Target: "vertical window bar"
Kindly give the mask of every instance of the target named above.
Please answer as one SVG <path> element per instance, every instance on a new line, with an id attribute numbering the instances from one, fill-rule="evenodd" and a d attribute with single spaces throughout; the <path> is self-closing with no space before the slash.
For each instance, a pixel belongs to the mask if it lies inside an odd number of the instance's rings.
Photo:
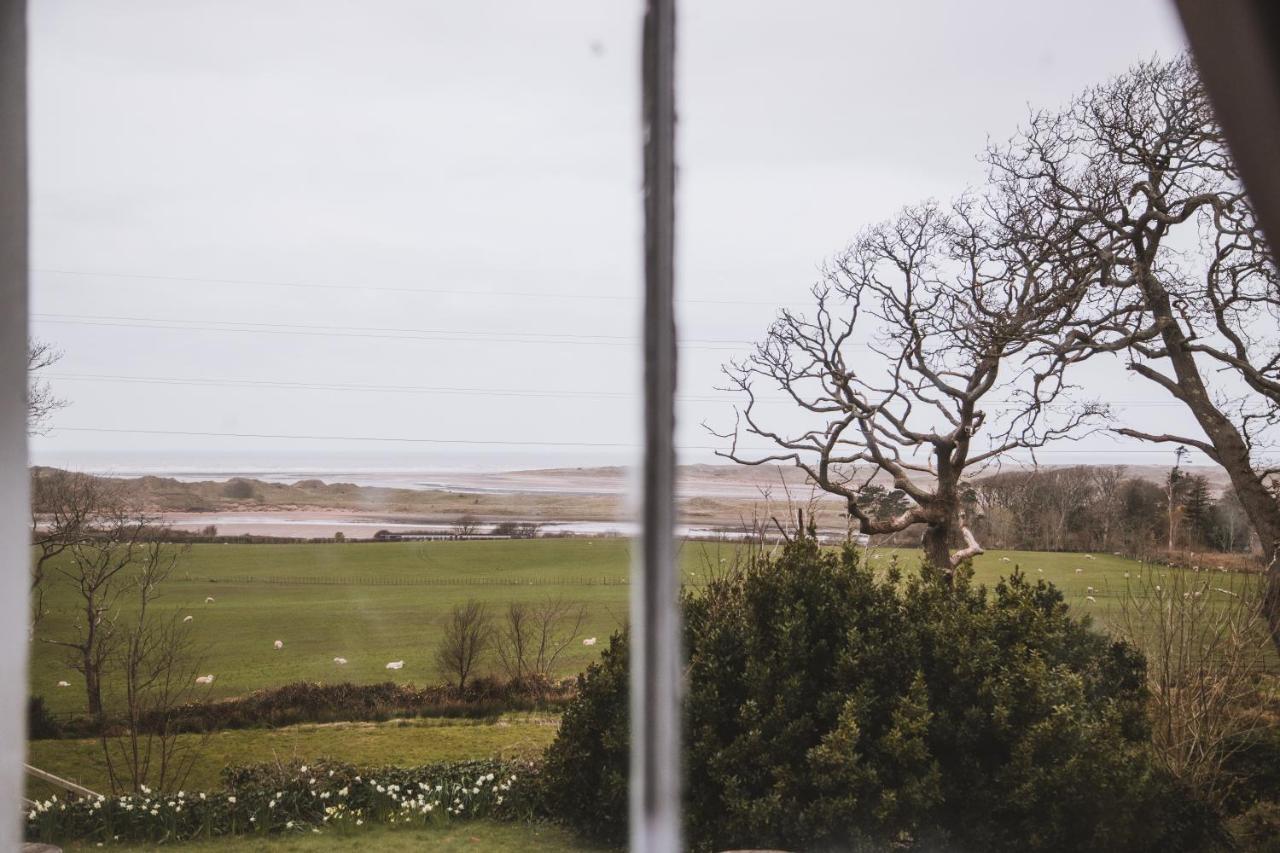
<path id="1" fill-rule="evenodd" d="M 0 850 L 19 850 L 25 745 L 25 699 L 27 683 L 28 613 L 29 516 L 26 429 L 27 381 L 27 334 L 28 218 L 26 93 L 26 5 L 24 0 L 0 0 L 0 550 L 0 714 Z"/>
<path id="2" fill-rule="evenodd" d="M 678 584 L 675 541 L 674 434 L 676 371 L 676 342 L 673 293 L 674 281 L 675 103 L 674 68 L 675 0 L 647 0 L 642 50 L 645 246 L 644 353 L 644 448 L 639 569 L 632 593 L 631 647 L 631 749 L 630 816 L 631 849 L 640 853 L 680 850 L 680 698 Z"/>

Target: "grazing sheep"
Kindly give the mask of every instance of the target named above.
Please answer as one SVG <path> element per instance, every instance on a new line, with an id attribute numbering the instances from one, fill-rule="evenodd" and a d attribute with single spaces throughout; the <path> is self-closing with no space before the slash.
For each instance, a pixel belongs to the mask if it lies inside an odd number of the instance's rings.
<path id="1" fill-rule="evenodd" d="M 191 622 L 194 618 L 190 615 L 186 615 L 182 620 L 184 623 Z"/>
<path id="2" fill-rule="evenodd" d="M 195 679 L 196 684 L 207 685 L 211 685 L 214 681 L 215 677 L 212 673 L 207 675 L 199 676 Z"/>
<path id="3" fill-rule="evenodd" d="M 207 604 L 211 604 L 215 602 L 215 598 L 211 596 L 207 596 L 205 600 L 206 605 Z"/>
<path id="4" fill-rule="evenodd" d="M 348 662 L 346 658 L 340 656 L 333 658 L 333 662 L 338 665 L 344 665 Z"/>
<path id="5" fill-rule="evenodd" d="M 1094 587 L 1090 586 L 1087 586 L 1087 592 L 1090 593 L 1094 593 L 1095 591 Z"/>
<path id="6" fill-rule="evenodd" d="M 597 637 L 592 637 L 583 639 L 583 646 L 594 646 L 597 641 Z"/>
<path id="7" fill-rule="evenodd" d="M 1084 555 L 1086 559 L 1092 560 L 1097 559 L 1091 554 L 1086 554 Z"/>
<path id="8" fill-rule="evenodd" d="M 389 670 L 399 670 L 403 668 L 404 664 L 404 660 L 399 660 L 397 661 L 393 661 L 386 664 L 385 668 Z"/>
<path id="9" fill-rule="evenodd" d="M 282 640 L 276 640 L 273 645 L 276 650 L 280 650 L 283 649 L 284 645 Z"/>
<path id="10" fill-rule="evenodd" d="M 1078 568 L 1075 569 L 1075 574 L 1082 574 L 1083 570 L 1084 569 Z"/>
<path id="11" fill-rule="evenodd" d="M 57 683 L 57 687 L 61 688 L 65 688 L 70 687 L 70 683 L 64 680 Z"/>
<path id="12" fill-rule="evenodd" d="M 1000 560 L 1002 562 L 1011 562 L 1011 559 L 1007 557 L 1001 557 Z"/>
<path id="13" fill-rule="evenodd" d="M 1085 598 L 1090 602 L 1096 603 L 1096 599 L 1092 596 L 1090 595 Z"/>

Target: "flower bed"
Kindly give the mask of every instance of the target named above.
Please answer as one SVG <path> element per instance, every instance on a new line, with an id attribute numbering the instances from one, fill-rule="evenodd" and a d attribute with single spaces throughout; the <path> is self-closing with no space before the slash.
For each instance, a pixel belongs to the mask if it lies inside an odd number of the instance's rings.
<path id="1" fill-rule="evenodd" d="M 88 800 L 63 801 L 56 797 L 39 802 L 27 812 L 26 839 L 50 843 L 168 842 L 235 834 L 354 832 L 367 825 L 445 825 L 451 822 L 484 817 L 511 818 L 531 815 L 531 780 L 538 768 L 529 762 L 471 761 L 406 768 L 387 767 L 372 769 L 324 761 L 307 765 L 259 765 L 229 768 L 223 773 L 227 786 L 222 791 L 163 794 L 146 789 L 134 794 Z"/>

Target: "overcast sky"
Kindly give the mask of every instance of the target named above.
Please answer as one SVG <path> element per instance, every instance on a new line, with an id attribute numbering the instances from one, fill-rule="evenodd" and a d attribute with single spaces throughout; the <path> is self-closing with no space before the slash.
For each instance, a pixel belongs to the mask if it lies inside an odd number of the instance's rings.
<path id="1" fill-rule="evenodd" d="M 203 453 L 431 452 L 525 464 L 599 461 L 625 453 L 614 447 L 540 447 L 538 442 L 633 445 L 638 439 L 640 232 L 638 2 L 211 1 L 39 0 L 31 4 L 34 334 L 66 351 L 50 381 L 70 404 L 33 448 L 40 461 L 64 462 L 89 449 L 123 460 L 140 452 Z M 682 4 L 679 39 L 680 154 L 679 275 L 682 357 L 680 443 L 694 449 L 711 443 L 700 422 L 726 422 L 726 406 L 710 400 L 720 364 L 760 336 L 779 304 L 803 305 L 817 266 L 863 228 L 913 200 L 949 197 L 982 180 L 976 156 L 989 136 L 1007 137 L 1032 106 L 1052 107 L 1142 58 L 1179 51 L 1182 35 L 1167 2 L 761 2 L 698 0 Z M 132 430 L 298 436 L 391 437 L 479 442 L 455 445 L 143 434 Z M 1106 372 L 1107 399 L 1164 402 L 1152 389 Z M 1177 407 L 1146 405 L 1128 411 L 1136 422 L 1180 428 L 1187 419 Z M 1051 461 L 1168 462 L 1167 455 L 1065 454 Z M 1097 437 L 1085 449 L 1124 447 Z"/>

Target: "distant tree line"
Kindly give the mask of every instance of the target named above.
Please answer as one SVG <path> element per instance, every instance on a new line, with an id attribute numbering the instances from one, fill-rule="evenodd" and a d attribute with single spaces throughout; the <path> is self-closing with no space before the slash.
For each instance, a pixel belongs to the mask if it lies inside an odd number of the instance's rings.
<path id="1" fill-rule="evenodd" d="M 1123 552 L 1127 554 L 1146 555 L 1171 548 L 1233 552 L 1249 550 L 1252 529 L 1240 501 L 1230 487 L 1216 498 L 1206 477 L 1173 468 L 1163 485 L 1139 477 L 1126 475 L 1123 468 L 1082 466 L 1068 468 L 1000 473 L 975 483 L 966 497 L 972 502 L 983 537 L 994 546 L 1013 549 Z"/>
<path id="2" fill-rule="evenodd" d="M 1147 556 L 1166 551 L 1248 552 L 1255 535 L 1245 510 L 1231 487 L 1216 496 L 1207 477 L 1174 467 L 1163 484 L 1127 474 L 1122 466 L 1076 466 L 1072 467 L 1003 472 L 964 485 L 961 498 L 975 531 L 989 547 L 1020 550 L 1121 552 L 1130 555 Z M 859 506 L 870 518 L 889 518 L 902 514 L 909 500 L 902 491 L 874 483 L 864 488 L 858 499 Z M 905 544 L 913 538 L 907 530 L 896 544 Z"/>

